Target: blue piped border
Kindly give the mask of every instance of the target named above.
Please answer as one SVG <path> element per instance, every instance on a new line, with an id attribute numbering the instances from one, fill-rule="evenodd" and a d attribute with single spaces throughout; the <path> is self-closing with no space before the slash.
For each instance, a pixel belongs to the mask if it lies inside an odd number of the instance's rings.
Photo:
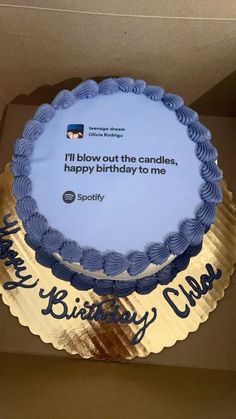
<path id="1" fill-rule="evenodd" d="M 13 190 L 16 200 L 16 210 L 23 223 L 25 229 L 30 240 L 34 242 L 48 254 L 59 253 L 63 259 L 72 262 L 78 262 L 86 269 L 90 271 L 102 270 L 107 275 L 114 276 L 126 271 L 132 276 L 142 273 L 151 263 L 158 264 L 164 263 L 171 254 L 181 255 L 190 247 L 200 245 L 206 230 L 214 221 L 216 204 L 222 201 L 221 192 L 219 183 L 223 175 L 215 162 L 217 155 L 216 149 L 212 145 L 210 131 L 199 122 L 198 113 L 185 106 L 182 98 L 174 94 L 164 92 L 163 88 L 146 84 L 146 81 L 123 78 L 108 78 L 98 83 L 93 80 L 84 81 L 71 91 L 67 90 L 60 91 L 51 104 L 43 104 L 37 109 L 33 118 L 26 123 L 22 137 L 17 140 L 14 149 L 14 155 L 12 161 L 12 172 L 14 177 Z M 189 137 L 195 144 L 195 153 L 201 163 L 200 172 L 203 182 L 199 192 L 202 203 L 196 210 L 194 218 L 184 220 L 177 232 L 168 236 L 163 243 L 155 243 L 148 247 L 146 252 L 136 251 L 126 255 L 115 252 L 103 254 L 95 249 L 82 249 L 78 243 L 67 239 L 58 231 L 50 227 L 45 217 L 38 212 L 35 200 L 31 197 L 32 185 L 29 175 L 30 171 L 30 163 L 29 159 L 33 151 L 34 143 L 44 130 L 45 126 L 54 116 L 58 109 L 64 109 L 73 105 L 76 100 L 89 99 L 99 94 L 114 94 L 119 91 L 126 93 L 143 94 L 153 101 L 161 101 L 170 111 L 175 112 L 178 121 L 185 126 Z M 83 281 L 90 283 L 94 280 L 94 289 L 97 293 L 97 285 L 98 281 L 101 288 L 101 282 L 107 288 L 121 286 L 123 290 L 128 288 L 124 284 L 128 282 L 131 290 L 132 286 L 139 293 L 141 289 L 145 290 L 147 281 L 154 281 L 153 276 L 137 280 L 121 281 L 101 280 L 97 280 L 83 275 Z M 171 270 L 174 270 L 175 260 L 156 274 L 167 279 L 172 277 Z M 75 287 L 79 280 L 77 274 L 77 281 L 70 281 Z M 113 284 L 108 286 L 108 282 Z M 63 276 L 61 267 L 61 276 Z"/>
<path id="2" fill-rule="evenodd" d="M 181 255 L 177 256 L 175 260 L 160 271 L 153 275 L 145 277 L 146 278 L 135 280 L 102 280 L 87 276 L 81 273 L 76 273 L 65 266 L 53 256 L 42 248 L 38 243 L 34 241 L 26 234 L 25 239 L 26 243 L 35 251 L 35 257 L 38 263 L 51 269 L 53 275 L 60 279 L 68 282 L 77 289 L 83 291 L 92 289 L 99 295 L 115 294 L 118 297 L 124 297 L 135 292 L 142 295 L 147 294 L 154 290 L 159 285 L 166 285 L 174 279 L 178 273 L 187 268 L 191 257 L 196 255 L 201 251 L 202 243 L 197 246 L 189 246 L 187 250 Z"/>

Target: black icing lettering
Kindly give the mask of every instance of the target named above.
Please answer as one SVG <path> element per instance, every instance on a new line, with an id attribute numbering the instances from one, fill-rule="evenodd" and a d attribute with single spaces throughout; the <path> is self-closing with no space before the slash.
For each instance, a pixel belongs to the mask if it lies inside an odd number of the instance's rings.
<path id="1" fill-rule="evenodd" d="M 86 316 L 87 311 L 86 308 L 83 307 L 78 310 L 80 311 L 78 311 L 76 315 L 76 309 L 77 311 L 78 309 L 77 307 L 74 307 L 74 309 L 70 316 L 69 314 L 67 317 L 68 319 L 72 317 L 76 318 L 79 317 L 82 319 L 80 320 L 86 320 L 87 318 L 87 314 Z M 74 312 L 75 314 L 73 314 Z"/>
<path id="2" fill-rule="evenodd" d="M 196 281 L 196 279 L 190 276 L 186 276 L 185 281 L 191 286 L 193 290 L 192 293 L 191 294 L 194 298 L 198 299 L 201 298 L 201 288 L 200 284 Z M 193 292 L 194 291 L 196 291 L 196 293 Z"/>
<path id="3" fill-rule="evenodd" d="M 180 295 L 179 294 L 179 292 L 173 288 L 165 288 L 163 292 L 163 295 L 166 300 L 173 310 L 178 317 L 185 318 L 189 315 L 190 311 L 189 307 L 186 304 L 185 306 L 185 310 L 181 311 L 172 300 L 169 295 L 169 294 L 173 293 L 176 296 Z"/>
<path id="4" fill-rule="evenodd" d="M 67 314 L 66 317 L 67 319 L 74 318 L 78 318 L 80 316 L 82 320 L 85 320 L 84 314 L 86 313 L 86 310 L 82 308 L 79 311 L 77 306 L 74 306 L 70 314 Z M 77 304 L 78 303 L 80 302 L 80 298 L 78 296 L 75 300 Z"/>
<path id="5" fill-rule="evenodd" d="M 105 321 L 107 323 L 114 321 L 116 314 L 117 316 L 118 310 L 116 306 L 115 307 L 116 301 L 113 297 L 112 299 L 109 299 L 105 300 L 99 304 L 98 303 L 99 309 L 99 320 Z M 105 306 L 109 305 L 108 306 L 108 307 Z"/>
<path id="6" fill-rule="evenodd" d="M 119 311 L 119 306 L 117 303 L 116 306 L 114 301 L 114 304 L 113 311 L 107 312 L 106 316 L 105 317 L 106 324 L 107 323 L 117 322 L 117 316 L 119 316 L 118 309 Z"/>
<path id="7" fill-rule="evenodd" d="M 105 300 L 98 304 L 92 303 L 91 304 L 87 301 L 84 302 L 82 308 L 75 305 L 70 312 L 67 304 L 65 300 L 68 295 L 67 290 L 57 290 L 57 287 L 53 287 L 48 293 L 44 289 L 40 289 L 39 294 L 40 298 L 48 300 L 46 308 L 42 309 L 41 311 L 43 315 L 50 315 L 56 319 L 68 319 L 81 317 L 81 320 L 102 321 L 106 323 L 112 323 L 110 322 L 133 324 L 142 326 L 134 335 L 131 341 L 132 344 L 136 344 L 140 342 L 144 336 L 147 329 L 155 320 L 157 316 L 157 310 L 154 306 L 152 309 L 153 315 L 150 320 L 148 320 L 150 312 L 146 311 L 145 314 L 138 319 L 137 316 L 137 312 L 130 313 L 127 309 L 120 313 L 120 305 L 116 302 L 115 298 Z M 76 297 L 75 303 L 80 303 L 80 298 Z"/>
<path id="8" fill-rule="evenodd" d="M 134 319 L 133 323 L 137 325 L 143 323 L 143 325 L 141 329 L 134 335 L 131 341 L 132 344 L 138 344 L 143 338 L 147 329 L 155 320 L 157 316 L 157 309 L 154 307 L 152 307 L 153 317 L 148 321 L 149 312 L 147 310 L 145 313 L 139 320 Z"/>
<path id="9" fill-rule="evenodd" d="M 14 289 L 18 287 L 27 288 L 31 288 L 35 287 L 38 282 L 38 278 L 34 283 L 27 283 L 33 277 L 30 274 L 26 275 L 22 275 L 22 272 L 26 270 L 26 267 L 21 265 L 24 265 L 24 260 L 18 256 L 18 252 L 12 249 L 13 243 L 7 236 L 15 234 L 21 229 L 16 227 L 17 221 L 9 222 L 10 214 L 3 217 L 3 226 L 0 227 L 0 259 L 6 259 L 4 263 L 6 267 L 13 266 L 14 270 L 15 270 L 15 274 L 19 281 L 5 281 L 3 285 L 4 289 L 9 291 Z"/>
<path id="10" fill-rule="evenodd" d="M 88 311 L 87 315 L 86 320 L 92 320 L 93 318 L 93 313 L 96 307 L 96 304 L 94 303 L 91 304 L 87 301 L 85 301 L 84 304 L 84 306 Z"/>
<path id="11" fill-rule="evenodd" d="M 213 288 L 213 281 L 216 280 L 220 279 L 222 272 L 219 268 L 215 273 L 211 264 L 206 264 L 206 268 L 208 273 L 208 275 L 205 274 L 201 275 L 200 280 L 202 287 L 202 294 L 206 294 L 207 291 Z"/>
<path id="12" fill-rule="evenodd" d="M 208 274 L 214 279 L 212 280 L 216 279 L 216 280 L 220 279 L 222 275 L 222 271 L 219 269 L 216 270 L 216 272 L 214 272 L 213 267 L 209 262 L 207 265 L 206 263 L 206 268 L 208 272 Z"/>
<path id="13" fill-rule="evenodd" d="M 196 303 L 193 297 L 193 291 L 191 290 L 188 292 L 180 283 L 179 288 L 185 296 L 186 297 L 188 301 L 191 306 L 195 306 L 196 304 Z M 201 294 L 200 295 L 201 297 Z"/>
<path id="14" fill-rule="evenodd" d="M 53 317 L 57 319 L 61 319 L 65 317 L 67 317 L 67 313 L 68 309 L 66 302 L 64 300 L 68 293 L 66 290 L 61 290 L 57 291 L 57 287 L 53 287 L 47 294 L 44 289 L 40 289 L 39 294 L 40 298 L 48 298 L 48 304 L 46 308 L 41 310 L 42 314 L 46 315 L 50 315 L 49 314 Z M 60 307 L 59 306 L 60 304 L 61 309 L 61 313 L 59 314 L 54 312 L 54 306 Z"/>
<path id="15" fill-rule="evenodd" d="M 181 292 L 182 296 L 186 296 L 185 297 L 190 306 L 194 307 L 196 304 L 196 300 L 200 299 L 204 295 L 210 290 L 212 289 L 214 280 L 217 280 L 221 278 L 222 272 L 219 268 L 215 272 L 212 265 L 208 263 L 205 265 L 207 270 L 208 274 L 203 273 L 200 277 L 200 283 L 194 278 L 190 276 L 186 276 L 185 279 L 186 283 L 191 287 L 191 290 L 187 291 L 183 284 L 179 284 L 178 288 Z M 172 300 L 169 294 L 173 293 L 177 297 L 180 295 L 179 291 L 173 288 L 166 288 L 163 292 L 164 297 L 178 317 L 184 318 L 189 315 L 190 309 L 187 303 L 183 312 L 177 306 Z"/>
<path id="16" fill-rule="evenodd" d="M 117 322 L 122 323 L 128 323 L 130 322 L 131 314 L 129 311 L 126 311 L 120 315 L 117 319 Z"/>

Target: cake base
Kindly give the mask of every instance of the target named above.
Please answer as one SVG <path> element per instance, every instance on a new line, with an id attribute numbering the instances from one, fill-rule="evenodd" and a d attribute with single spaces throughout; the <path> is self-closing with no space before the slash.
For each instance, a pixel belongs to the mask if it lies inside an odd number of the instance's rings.
<path id="1" fill-rule="evenodd" d="M 158 285 L 156 289 L 146 296 L 135 293 L 123 299 L 109 295 L 100 297 L 92 291 L 79 291 L 54 276 L 49 269 L 36 262 L 34 252 L 24 241 L 24 231 L 15 211 L 15 201 L 11 192 L 11 175 L 8 167 L 0 179 L 0 219 L 1 239 L 0 286 L 3 302 L 9 306 L 11 313 L 19 319 L 20 324 L 29 327 L 32 333 L 39 336 L 43 342 L 50 343 L 57 349 L 66 351 L 71 354 L 78 354 L 84 358 L 93 358 L 103 360 L 131 359 L 136 356 L 145 357 L 152 353 L 158 353 L 164 348 L 174 345 L 177 341 L 185 339 L 190 332 L 197 330 L 200 324 L 208 319 L 209 313 L 215 309 L 218 301 L 223 298 L 225 289 L 229 286 L 234 264 L 236 260 L 236 218 L 232 195 L 224 181 L 222 182 L 223 202 L 218 206 L 216 222 L 204 237 L 202 250 L 197 256 L 192 257 L 187 268 L 176 276 L 170 284 L 164 286 Z M 12 214 L 8 221 L 18 221 L 17 225 L 4 227 L 3 217 L 7 214 Z M 20 271 L 19 267 L 25 267 L 25 271 Z M 8 231 L 12 231 L 11 235 L 6 235 Z M 18 232 L 15 227 L 22 227 Z M 12 250 L 19 252 L 17 256 Z"/>

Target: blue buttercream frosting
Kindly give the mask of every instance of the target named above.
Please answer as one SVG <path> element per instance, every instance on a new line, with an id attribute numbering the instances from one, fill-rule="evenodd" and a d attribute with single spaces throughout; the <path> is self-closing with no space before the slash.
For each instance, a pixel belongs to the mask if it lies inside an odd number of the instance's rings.
<path id="1" fill-rule="evenodd" d="M 96 280 L 94 281 L 93 290 L 99 295 L 103 295 L 112 294 L 113 292 L 113 286 L 112 281 L 108 280 Z"/>
<path id="2" fill-rule="evenodd" d="M 196 112 L 190 108 L 185 106 L 181 106 L 180 108 L 176 110 L 176 114 L 177 118 L 182 124 L 187 125 L 191 124 L 193 122 L 197 121 L 199 118 L 197 112 Z"/>
<path id="3" fill-rule="evenodd" d="M 68 241 L 65 241 L 60 249 L 60 255 L 65 261 L 74 262 L 80 262 L 82 258 L 83 254 L 83 250 L 82 249 L 76 242 L 71 240 L 66 240 Z"/>
<path id="4" fill-rule="evenodd" d="M 37 261 L 38 262 L 44 266 L 50 268 L 56 263 L 58 263 L 58 260 L 51 254 L 45 251 L 42 247 L 38 247 L 35 252 L 35 257 Z"/>
<path id="5" fill-rule="evenodd" d="M 99 93 L 102 94 L 113 94 L 118 92 L 119 91 L 119 87 L 117 83 L 114 79 L 110 78 L 109 78 L 101 81 L 98 86 L 99 88 Z"/>
<path id="6" fill-rule="evenodd" d="M 135 251 L 136 252 L 132 252 L 129 256 L 129 264 L 128 273 L 132 276 L 138 275 L 139 274 L 145 270 L 149 265 L 150 263 L 149 255 L 143 252 Z"/>
<path id="7" fill-rule="evenodd" d="M 30 247 L 34 250 L 35 250 L 35 251 L 41 247 L 41 241 L 36 239 L 31 235 L 31 236 L 27 233 L 26 233 L 24 238 L 26 243 Z"/>
<path id="8" fill-rule="evenodd" d="M 39 241 L 43 239 L 44 234 L 47 233 L 48 229 L 48 224 L 47 220 L 44 216 L 37 212 L 36 213 L 32 213 L 34 214 L 24 222 L 24 227 L 29 236 L 31 236 L 35 239 Z"/>
<path id="9" fill-rule="evenodd" d="M 95 278 L 89 277 L 83 274 L 75 273 L 71 279 L 71 285 L 75 287 L 76 289 L 81 290 L 88 290 L 94 287 Z"/>
<path id="10" fill-rule="evenodd" d="M 12 163 L 12 172 L 14 177 L 13 190 L 16 200 L 16 210 L 23 222 L 27 232 L 26 239 L 27 243 L 37 250 L 37 260 L 44 262 L 45 266 L 53 267 L 53 272 L 57 277 L 70 281 L 77 289 L 88 289 L 93 288 L 98 294 L 103 295 L 110 292 L 123 296 L 135 291 L 142 293 L 150 292 L 158 283 L 162 284 L 167 283 L 174 278 L 179 268 L 186 266 L 188 256 L 200 245 L 206 229 L 214 222 L 215 214 L 215 205 L 221 201 L 222 196 L 219 184 L 223 174 L 215 163 L 218 154 L 210 141 L 211 137 L 210 131 L 199 122 L 197 113 L 184 105 L 183 99 L 175 94 L 167 93 L 159 86 L 147 85 L 145 81 L 125 77 L 104 79 L 101 83 L 97 83 L 93 80 L 88 80 L 81 83 L 71 91 L 67 90 L 60 91 L 51 104 L 43 104 L 36 111 L 33 119 L 27 122 L 23 132 L 23 136 L 16 141 Z M 77 242 L 68 239 L 56 229 L 52 228 L 49 222 L 38 210 L 36 201 L 32 196 L 32 182 L 30 178 L 31 165 L 30 160 L 37 140 L 44 130 L 47 124 L 52 121 L 57 112 L 73 106 L 79 100 L 93 98 L 98 95 L 111 95 L 120 92 L 131 93 L 138 95 L 144 95 L 149 99 L 155 102 L 162 102 L 167 109 L 175 112 L 176 118 L 179 123 L 186 127 L 189 139 L 194 142 L 196 156 L 201 163 L 200 168 L 200 174 L 203 182 L 199 192 L 199 198 L 202 202 L 195 211 L 195 218 L 183 220 L 179 230 L 168 236 L 166 240 L 161 243 L 151 243 L 144 251 L 134 251 L 124 254 L 115 251 L 102 253 L 94 248 L 82 248 Z M 83 267 L 91 272 L 101 270 L 111 277 L 126 271 L 132 276 L 138 275 L 146 269 L 150 263 L 163 264 L 171 254 L 179 255 L 175 260 L 156 274 L 143 279 L 126 281 L 102 280 L 97 280 L 82 274 L 75 274 L 58 262 L 57 263 L 52 255 L 55 251 L 59 253 L 63 259 L 72 262 L 80 262 Z M 68 121 L 73 123 L 78 121 Z"/>
<path id="11" fill-rule="evenodd" d="M 32 191 L 32 183 L 29 177 L 20 175 L 22 176 L 16 176 L 13 183 L 13 192 L 15 196 L 16 200 L 18 200 L 31 195 Z M 14 161 L 14 159 L 12 163 L 13 165 Z"/>
<path id="12" fill-rule="evenodd" d="M 195 122 L 191 122 L 188 126 L 188 134 L 192 141 L 195 142 L 199 142 L 212 139 L 211 138 L 211 134 L 209 130 L 198 121 L 193 121 Z"/>
<path id="13" fill-rule="evenodd" d="M 120 77 L 122 78 L 117 78 L 116 81 L 118 83 L 119 89 L 120 90 L 125 93 L 132 92 L 132 89 L 134 84 L 134 80 L 132 78 L 124 77 Z"/>
<path id="14" fill-rule="evenodd" d="M 212 144 L 210 142 L 206 141 L 201 141 L 196 143 L 196 154 L 199 160 L 204 163 L 207 162 L 214 161 L 217 159 L 218 155 L 216 150 Z"/>
<path id="15" fill-rule="evenodd" d="M 216 208 L 214 203 L 210 202 L 202 202 L 196 212 L 196 218 L 200 220 L 204 225 L 208 227 L 214 222 L 216 213 Z"/>
<path id="16" fill-rule="evenodd" d="M 35 119 L 43 123 L 49 122 L 54 116 L 55 115 L 55 111 L 54 107 L 49 104 L 45 103 L 38 107 L 34 115 L 34 119 Z"/>
<path id="17" fill-rule="evenodd" d="M 178 272 L 179 272 L 187 268 L 189 262 L 190 256 L 187 252 L 186 250 L 184 253 L 176 257 L 174 261 L 173 260 L 173 264 Z"/>
<path id="18" fill-rule="evenodd" d="M 124 297 L 127 295 L 133 293 L 136 289 L 137 291 L 137 283 L 138 281 L 133 280 L 125 281 L 121 281 L 115 280 L 112 287 L 112 293 L 118 296 L 119 297 Z"/>
<path id="19" fill-rule="evenodd" d="M 173 264 L 168 264 L 168 265 L 164 267 L 164 268 L 157 272 L 156 277 L 160 285 L 165 285 L 169 283 L 176 276 L 177 272 L 177 270 Z"/>
<path id="20" fill-rule="evenodd" d="M 164 89 L 158 86 L 147 85 L 145 88 L 143 93 L 150 99 L 154 101 L 161 101 L 159 100 L 163 99 L 164 91 Z"/>
<path id="21" fill-rule="evenodd" d="M 18 215 L 21 219 L 24 222 L 30 218 L 36 211 L 37 213 L 37 205 L 35 200 L 31 197 L 29 196 L 27 196 L 23 198 L 18 200 L 16 203 L 16 211 Z"/>
<path id="22" fill-rule="evenodd" d="M 144 80 L 135 80 L 132 88 L 132 92 L 136 94 L 142 94 L 145 90 L 147 84 L 146 83 Z"/>
<path id="23" fill-rule="evenodd" d="M 182 232 L 175 233 L 171 235 L 166 239 L 165 243 L 166 245 L 169 249 L 171 254 L 179 255 L 183 253 L 186 250 L 190 243 L 188 237 L 181 231 Z"/>
<path id="24" fill-rule="evenodd" d="M 30 156 L 32 154 L 33 150 L 33 143 L 22 137 L 23 138 L 19 138 L 15 143 L 14 148 L 14 155 L 16 159 L 17 157 L 18 156 L 22 156 L 26 158 Z"/>
<path id="25" fill-rule="evenodd" d="M 129 262 L 125 256 L 117 252 L 111 252 L 107 254 L 106 255 L 105 259 L 104 272 L 109 276 L 114 276 L 119 274 L 127 270 L 129 266 Z"/>
<path id="26" fill-rule="evenodd" d="M 61 109 L 65 109 L 73 105 L 76 100 L 75 96 L 68 90 L 64 90 L 60 92 L 59 92 L 52 102 L 52 107 L 56 110 Z"/>
<path id="27" fill-rule="evenodd" d="M 30 171 L 30 164 L 28 158 L 23 156 L 20 156 L 15 158 L 11 165 L 12 172 L 15 177 L 20 176 L 25 176 L 29 175 Z"/>
<path id="28" fill-rule="evenodd" d="M 97 294 L 102 295 L 113 294 L 119 297 L 124 297 L 136 291 L 139 294 L 148 294 L 159 285 L 166 285 L 181 271 L 187 267 L 191 256 L 195 256 L 201 251 L 201 244 L 197 246 L 189 246 L 187 250 L 181 255 L 176 258 L 173 262 L 155 274 L 141 279 L 133 280 L 98 280 L 90 276 L 85 275 L 81 273 L 77 273 L 73 272 L 62 264 L 51 254 L 45 251 L 42 247 L 38 245 L 38 242 L 31 239 L 26 235 L 25 239 L 28 245 L 35 250 L 35 259 L 45 267 L 51 268 L 53 274 L 60 279 L 70 282 L 72 286 L 81 291 L 93 289 Z"/>
<path id="29" fill-rule="evenodd" d="M 206 181 L 202 186 L 200 191 L 200 195 L 203 201 L 215 203 L 220 203 L 222 200 L 222 193 L 219 184 L 214 181 Z"/>
<path id="30" fill-rule="evenodd" d="M 203 236 L 205 231 L 203 223 L 198 219 L 186 219 L 181 225 L 180 229 L 182 234 L 184 234 L 188 239 L 190 244 L 195 246 L 201 243 Z"/>
<path id="31" fill-rule="evenodd" d="M 91 271 L 95 271 L 103 269 L 104 261 L 104 259 L 101 253 L 95 249 L 91 248 L 87 249 L 85 249 L 83 253 L 83 257 L 81 261 L 81 265 L 85 268 L 83 269 L 87 269 Z"/>
<path id="32" fill-rule="evenodd" d="M 167 245 L 162 243 L 155 243 L 151 245 L 150 245 L 147 251 L 147 255 L 149 256 L 151 262 L 155 264 L 159 265 L 163 263 L 167 260 L 170 255 L 170 251 Z"/>
<path id="33" fill-rule="evenodd" d="M 133 285 L 135 291 L 140 294 L 146 294 L 150 293 L 153 289 L 155 289 L 159 282 L 158 283 L 158 278 L 154 275 L 150 276 L 148 276 L 142 279 L 137 280 L 135 285 L 133 282 L 132 286 Z M 123 287 L 123 292 L 125 291 Z M 128 288 L 128 283 L 127 286 Z M 129 288 L 128 289 L 129 291 Z"/>
<path id="34" fill-rule="evenodd" d="M 42 133 L 44 129 L 44 125 L 38 120 L 36 119 L 32 119 L 27 122 L 23 131 L 23 136 L 26 140 L 35 141 Z"/>
<path id="35" fill-rule="evenodd" d="M 64 266 L 59 262 L 57 262 L 53 264 L 52 269 L 52 273 L 58 278 L 63 280 L 68 281 L 70 282 L 73 276 L 73 272 L 68 268 Z"/>
<path id="36" fill-rule="evenodd" d="M 169 93 L 164 93 L 162 100 L 164 104 L 167 108 L 171 110 L 175 110 L 175 111 L 179 109 L 183 106 L 184 102 L 182 98 L 177 95 Z"/>
<path id="37" fill-rule="evenodd" d="M 99 92 L 99 88 L 97 83 L 93 80 L 86 80 L 81 83 L 70 92 L 75 96 L 76 99 L 86 99 L 95 97 Z"/>
<path id="38" fill-rule="evenodd" d="M 219 168 L 214 161 L 208 161 L 210 162 L 206 162 L 201 166 L 200 171 L 202 178 L 206 181 L 220 181 L 222 178 L 222 172 Z"/>
<path id="39" fill-rule="evenodd" d="M 54 253 L 59 252 L 65 241 L 65 239 L 63 235 L 58 231 L 54 229 L 48 229 L 45 233 L 42 239 L 42 247 L 48 252 Z"/>

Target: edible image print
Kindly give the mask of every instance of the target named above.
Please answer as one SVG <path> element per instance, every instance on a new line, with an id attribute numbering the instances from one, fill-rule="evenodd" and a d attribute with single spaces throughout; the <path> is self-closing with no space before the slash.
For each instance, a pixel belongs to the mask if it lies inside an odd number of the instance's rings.
<path id="1" fill-rule="evenodd" d="M 84 134 L 84 125 L 82 124 L 71 124 L 67 126 L 67 138 L 72 139 L 82 139 Z"/>

